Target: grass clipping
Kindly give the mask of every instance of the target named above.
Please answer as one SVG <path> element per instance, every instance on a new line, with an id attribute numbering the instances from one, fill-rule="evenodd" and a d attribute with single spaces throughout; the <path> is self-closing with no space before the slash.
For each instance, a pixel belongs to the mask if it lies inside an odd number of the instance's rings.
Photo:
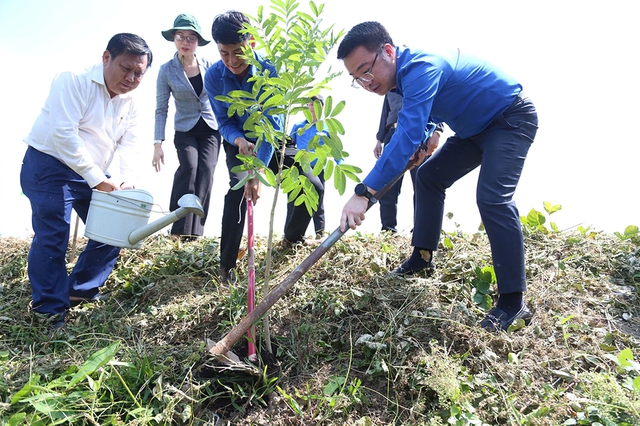
<path id="1" fill-rule="evenodd" d="M 0 239 L 0 420 L 14 424 L 111 424 L 306 425 L 583 424 L 636 424 L 640 422 L 640 368 L 632 356 L 638 355 L 639 320 L 637 283 L 640 278 L 640 249 L 637 237 L 626 239 L 595 232 L 543 232 L 534 229 L 525 233 L 528 290 L 524 299 L 536 314 L 530 327 L 492 335 L 477 326 L 494 300 L 489 244 L 483 231 L 472 235 L 457 232 L 446 234 L 435 258 L 437 268 L 431 276 L 399 277 L 389 273 L 410 254 L 410 240 L 403 236 L 347 233 L 270 311 L 274 350 L 270 362 L 278 367 L 270 372 L 263 352 L 257 367 L 265 373 L 258 377 L 218 368 L 207 355 L 205 340 L 218 341 L 246 315 L 246 267 L 240 258 L 237 285 L 221 286 L 217 275 L 219 256 L 218 238 L 183 243 L 161 235 L 146 239 L 141 250 L 124 250 L 104 289 L 113 293 L 108 301 L 72 308 L 64 330 L 50 336 L 46 324 L 29 312 L 30 288 L 26 272 L 29 239 Z M 274 250 L 273 284 L 279 284 L 314 248 L 296 246 Z M 266 241 L 256 238 L 257 284 L 261 286 Z"/>

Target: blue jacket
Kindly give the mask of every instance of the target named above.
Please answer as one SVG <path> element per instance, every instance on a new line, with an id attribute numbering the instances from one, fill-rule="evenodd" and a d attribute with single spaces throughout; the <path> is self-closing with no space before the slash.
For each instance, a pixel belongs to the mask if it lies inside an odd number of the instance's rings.
<path id="1" fill-rule="evenodd" d="M 316 127 L 312 126 L 301 134 L 298 133 L 298 131 L 308 125 L 308 121 L 306 119 L 295 124 L 290 131 L 290 136 L 297 149 L 302 149 L 312 151 L 313 153 L 314 149 L 309 150 L 308 146 L 315 135 L 320 136 L 319 145 L 323 145 L 324 143 L 323 136 L 327 136 L 328 130 L 326 127 L 322 131 L 318 131 Z M 338 164 L 342 164 L 345 160 L 342 159 L 334 161 Z M 316 164 L 317 160 L 313 160 L 311 163 L 312 168 Z"/>
<path id="2" fill-rule="evenodd" d="M 248 82 L 249 78 L 261 71 L 254 66 L 250 66 L 250 70 L 243 80 L 239 81 L 235 75 L 227 69 L 221 60 L 213 65 L 207 72 L 205 76 L 205 88 L 209 96 L 213 110 L 219 124 L 219 131 L 226 142 L 234 145 L 234 140 L 239 136 L 255 143 L 255 139 L 246 138 L 243 126 L 250 114 L 246 112 L 242 117 L 235 114 L 231 117 L 227 117 L 230 104 L 216 100 L 215 97 L 219 95 L 225 95 L 234 90 L 241 90 L 252 93 L 253 82 Z M 268 165 L 275 149 L 266 141 L 261 143 L 256 154 L 259 159 Z M 266 60 L 257 52 L 253 52 L 263 69 L 269 69 L 271 77 L 277 74 L 274 66 Z M 283 117 L 279 115 L 267 115 L 275 130 L 281 132 L 283 128 Z"/>
<path id="3" fill-rule="evenodd" d="M 184 132 L 191 130 L 196 124 L 201 116 L 213 130 L 219 128 L 213 113 L 206 90 L 202 90 L 199 96 L 195 92 L 184 71 L 176 53 L 172 59 L 161 66 L 159 70 L 156 85 L 155 139 L 165 140 L 165 130 L 168 111 L 169 97 L 173 95 L 176 109 L 174 121 L 174 130 Z M 197 58 L 200 70 L 200 75 L 204 76 L 206 71 L 213 63 L 203 58 Z"/>
<path id="4" fill-rule="evenodd" d="M 396 92 L 403 97 L 403 106 L 399 112 L 396 131 L 372 170 L 364 180 L 365 184 L 375 190 L 379 190 L 396 176 L 403 171 L 410 157 L 414 154 L 425 135 L 425 128 L 428 122 L 445 123 L 461 138 L 467 138 L 483 131 L 493 119 L 507 109 L 522 90 L 522 86 L 511 77 L 496 67 L 476 57 L 462 53 L 457 49 L 443 54 L 429 53 L 414 49 L 398 47 L 396 66 Z"/>

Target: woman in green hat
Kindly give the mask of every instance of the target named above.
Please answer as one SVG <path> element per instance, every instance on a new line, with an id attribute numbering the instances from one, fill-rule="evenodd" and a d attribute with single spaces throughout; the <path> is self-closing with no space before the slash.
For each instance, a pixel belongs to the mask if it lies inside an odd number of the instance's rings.
<path id="1" fill-rule="evenodd" d="M 171 230 L 171 234 L 187 239 L 194 239 L 203 235 L 209 204 L 214 174 L 222 141 L 218 129 L 217 123 L 203 85 L 203 77 L 212 62 L 196 55 L 196 48 L 210 43 L 202 37 L 199 24 L 193 16 L 181 13 L 175 20 L 172 28 L 161 32 L 164 38 L 175 43 L 177 51 L 173 58 L 160 67 L 157 79 L 154 152 L 152 165 L 158 173 L 165 161 L 162 143 L 165 139 L 165 129 L 168 112 L 169 98 L 173 95 L 176 110 L 174 121 L 174 142 L 179 162 L 179 166 L 175 173 L 170 202 L 170 211 L 176 210 L 178 206 L 177 201 L 183 195 L 189 193 L 197 195 L 201 200 L 205 214 L 203 218 L 190 214 L 174 223 Z"/>

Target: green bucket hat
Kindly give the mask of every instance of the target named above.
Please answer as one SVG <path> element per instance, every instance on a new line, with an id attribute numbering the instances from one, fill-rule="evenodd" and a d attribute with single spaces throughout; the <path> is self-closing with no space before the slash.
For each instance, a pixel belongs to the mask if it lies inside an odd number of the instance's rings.
<path id="1" fill-rule="evenodd" d="M 193 31 L 197 34 L 198 38 L 198 46 L 203 46 L 211 42 L 202 37 L 201 33 L 201 29 L 195 17 L 191 15 L 187 14 L 181 14 L 177 16 L 174 22 L 173 28 L 161 32 L 165 39 L 169 41 L 173 41 L 175 31 L 180 30 L 188 30 Z"/>

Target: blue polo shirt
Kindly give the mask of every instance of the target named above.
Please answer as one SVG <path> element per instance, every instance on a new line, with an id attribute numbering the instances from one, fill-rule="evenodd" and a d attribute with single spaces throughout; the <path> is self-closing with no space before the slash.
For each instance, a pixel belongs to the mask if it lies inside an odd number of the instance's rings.
<path id="1" fill-rule="evenodd" d="M 372 170 L 364 180 L 365 184 L 375 190 L 379 190 L 404 170 L 409 159 L 414 154 L 424 137 L 425 128 L 428 122 L 445 123 L 461 138 L 466 138 L 477 134 L 484 130 L 494 118 L 506 110 L 522 90 L 522 86 L 510 76 L 491 64 L 474 56 L 463 53 L 458 49 L 444 53 L 430 53 L 415 49 L 398 47 L 396 66 L 396 92 L 403 97 L 403 106 L 399 112 L 396 131 Z"/>
<path id="2" fill-rule="evenodd" d="M 246 77 L 241 81 L 219 60 L 208 69 L 204 79 L 205 89 L 209 97 L 212 108 L 219 126 L 218 130 L 226 142 L 234 145 L 234 140 L 238 137 L 243 137 L 249 141 L 256 142 L 256 138 L 249 138 L 245 136 L 244 125 L 250 115 L 248 111 L 241 116 L 235 114 L 231 117 L 228 116 L 229 103 L 219 101 L 214 98 L 219 95 L 225 95 L 234 90 L 240 90 L 252 93 L 253 83 L 248 81 L 252 76 L 262 71 L 252 65 Z M 270 144 L 264 141 L 258 149 L 256 156 L 267 166 L 270 162 L 274 149 Z M 261 65 L 263 70 L 269 70 L 271 76 L 277 76 L 275 67 L 258 53 L 254 51 L 254 56 Z M 283 117 L 279 115 L 266 115 L 277 133 L 283 130 Z"/>
<path id="3" fill-rule="evenodd" d="M 308 147 L 313 137 L 317 135 L 320 136 L 319 145 L 324 145 L 323 136 L 327 136 L 329 132 L 326 126 L 324 127 L 323 131 L 318 131 L 315 125 L 310 127 L 300 135 L 298 131 L 310 123 L 306 119 L 295 124 L 290 131 L 290 136 L 298 149 L 309 150 Z M 335 160 L 336 164 L 342 164 L 344 160 L 340 159 L 341 160 Z M 312 168 L 317 163 L 317 159 L 311 162 Z M 310 151 L 315 151 L 312 148 Z"/>

